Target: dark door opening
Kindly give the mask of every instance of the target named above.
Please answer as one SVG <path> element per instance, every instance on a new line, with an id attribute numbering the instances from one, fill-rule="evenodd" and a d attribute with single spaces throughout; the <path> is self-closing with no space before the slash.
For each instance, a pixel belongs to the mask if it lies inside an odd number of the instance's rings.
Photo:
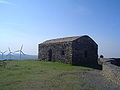
<path id="1" fill-rule="evenodd" d="M 48 61 L 52 61 L 52 51 L 51 48 L 48 52 Z"/>

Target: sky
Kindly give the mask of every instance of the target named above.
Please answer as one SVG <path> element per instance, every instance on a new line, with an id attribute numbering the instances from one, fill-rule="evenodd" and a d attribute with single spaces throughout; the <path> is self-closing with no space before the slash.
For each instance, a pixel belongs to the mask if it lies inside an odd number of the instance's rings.
<path id="1" fill-rule="evenodd" d="M 15 51 L 19 49 L 23 43 L 23 49 L 24 53 L 33 55 L 37 55 L 38 53 L 38 44 L 41 43 L 46 40 L 57 38 L 68 37 L 75 36 L 88 35 L 94 40 L 95 40 L 98 45 L 98 51 L 99 55 L 103 55 L 105 57 L 120 57 L 120 0 L 0 0 L 0 50 L 3 51 L 7 51 L 9 46 L 11 50 L 11 51 Z"/>

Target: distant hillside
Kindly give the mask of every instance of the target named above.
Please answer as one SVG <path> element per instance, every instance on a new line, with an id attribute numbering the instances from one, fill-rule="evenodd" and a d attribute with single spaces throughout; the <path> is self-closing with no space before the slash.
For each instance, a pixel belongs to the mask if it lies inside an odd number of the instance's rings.
<path id="1" fill-rule="evenodd" d="M 28 59 L 37 59 L 38 56 L 36 55 L 29 55 L 25 54 L 27 55 L 22 55 L 21 58 L 21 60 Z M 11 59 L 18 60 L 20 59 L 20 55 L 19 54 L 15 54 L 11 56 Z M 3 59 L 10 59 L 10 56 L 4 55 L 4 58 Z M 0 60 L 2 60 L 2 56 L 1 54 L 0 56 Z"/>

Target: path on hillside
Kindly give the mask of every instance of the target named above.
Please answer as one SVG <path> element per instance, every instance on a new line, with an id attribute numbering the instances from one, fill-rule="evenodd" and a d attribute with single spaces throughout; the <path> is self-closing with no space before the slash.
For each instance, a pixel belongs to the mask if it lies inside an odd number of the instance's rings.
<path id="1" fill-rule="evenodd" d="M 99 70 L 88 70 L 88 71 L 72 72 L 68 73 L 70 72 L 64 72 L 60 74 L 55 77 L 54 77 L 49 80 L 43 83 L 47 84 L 45 85 L 50 85 L 51 82 L 53 86 L 49 86 L 49 88 L 55 88 L 56 87 L 57 89 L 59 84 L 59 89 L 63 90 L 63 87 L 62 87 L 65 82 L 66 86 L 66 87 L 70 87 L 68 88 L 72 90 L 77 90 L 75 89 L 80 90 L 78 89 L 83 90 L 120 90 L 120 87 L 116 85 L 111 82 L 109 82 L 106 78 L 101 75 L 101 71 Z M 56 82 L 58 83 L 59 80 L 60 83 L 58 84 L 56 86 Z M 68 81 L 68 84 L 66 84 L 67 83 Z M 75 84 L 70 84 L 73 83 Z M 53 89 L 49 89 L 51 90 Z M 61 83 L 62 82 L 62 85 Z"/>

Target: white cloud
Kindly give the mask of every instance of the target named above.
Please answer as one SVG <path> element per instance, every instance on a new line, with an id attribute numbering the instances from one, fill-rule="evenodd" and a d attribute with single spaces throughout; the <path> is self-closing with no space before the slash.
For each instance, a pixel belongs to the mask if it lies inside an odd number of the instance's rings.
<path id="1" fill-rule="evenodd" d="M 12 5 L 16 5 L 15 4 L 10 2 L 6 0 L 0 0 L 0 4 Z"/>

